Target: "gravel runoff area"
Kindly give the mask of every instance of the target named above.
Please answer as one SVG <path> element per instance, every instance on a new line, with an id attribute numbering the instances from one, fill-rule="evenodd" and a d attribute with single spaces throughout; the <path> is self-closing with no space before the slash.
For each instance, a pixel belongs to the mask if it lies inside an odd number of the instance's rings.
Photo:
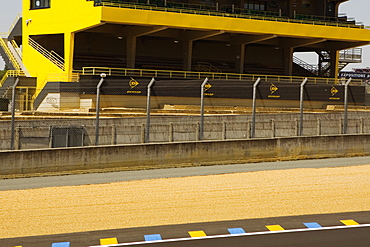
<path id="1" fill-rule="evenodd" d="M 219 221 L 314 214 L 324 214 L 361 211 L 370 211 L 370 165 L 329 168 L 305 168 L 286 170 L 259 171 L 230 174 L 157 179 L 88 185 L 52 187 L 24 190 L 0 191 L 0 238 L 8 238 L 113 229 L 190 223 Z"/>

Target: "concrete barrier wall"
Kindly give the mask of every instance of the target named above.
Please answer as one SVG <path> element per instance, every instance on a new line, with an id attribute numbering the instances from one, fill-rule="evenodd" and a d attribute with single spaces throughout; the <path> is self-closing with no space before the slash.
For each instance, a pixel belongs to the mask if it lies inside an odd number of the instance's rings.
<path id="1" fill-rule="evenodd" d="M 53 127 L 62 126 L 76 126 L 84 129 L 83 146 L 95 145 L 95 131 L 94 120 L 69 119 L 67 120 L 51 120 L 17 121 L 17 126 L 15 136 L 15 149 L 31 149 L 52 147 L 52 143 L 55 138 L 52 134 Z M 173 141 L 180 142 L 196 141 L 198 139 L 199 125 L 199 117 L 193 116 L 165 117 L 153 117 L 150 129 L 150 138 L 151 142 L 169 142 Z M 119 119 L 102 119 L 100 127 L 100 140 L 99 144 L 103 145 L 120 144 L 135 144 L 144 142 L 145 118 L 123 118 Z M 204 140 L 247 139 L 250 135 L 251 122 L 249 115 L 239 116 L 225 115 L 227 116 L 207 116 L 205 120 L 204 135 Z M 256 122 L 256 126 L 255 137 L 260 138 L 289 137 L 293 137 L 298 135 L 298 114 L 284 114 L 278 115 L 272 114 L 259 117 Z M 341 114 L 334 113 L 330 114 L 306 114 L 304 122 L 303 136 L 330 135 L 334 135 L 341 134 L 343 129 L 343 121 Z M 366 113 L 358 114 L 352 113 L 348 121 L 348 134 L 361 134 L 370 133 L 370 115 Z M 10 120 L 6 126 L 0 127 L 0 150 L 6 150 L 10 149 Z"/>
<path id="2" fill-rule="evenodd" d="M 215 141 L 176 143 L 148 144 L 106 146 L 34 150 L 16 151 L 6 151 L 0 152 L 0 175 L 6 175 L 51 172 L 62 172 L 80 170 L 115 168 L 125 167 L 130 169 L 147 168 L 157 168 L 167 166 L 222 164 L 285 159 L 337 157 L 349 156 L 370 155 L 370 135 L 340 135 L 334 136 L 301 137 L 243 140 Z"/>

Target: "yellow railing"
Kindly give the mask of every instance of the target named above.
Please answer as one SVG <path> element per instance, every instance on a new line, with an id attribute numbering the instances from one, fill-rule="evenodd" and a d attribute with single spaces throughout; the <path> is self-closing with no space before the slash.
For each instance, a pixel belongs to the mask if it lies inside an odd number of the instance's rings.
<path id="1" fill-rule="evenodd" d="M 150 5 L 130 3 L 121 3 L 107 2 L 103 2 L 99 6 L 109 7 L 128 8 L 142 10 L 144 10 L 170 12 L 189 14 L 202 15 L 216 16 L 221 17 L 238 18 L 247 19 L 261 20 L 270 21 L 281 22 L 296 23 L 313 25 L 330 26 L 350 28 L 355 28 L 364 29 L 369 27 L 362 25 L 351 24 L 342 22 L 335 22 L 316 20 L 302 20 L 284 17 L 269 16 L 248 14 L 241 14 L 229 13 L 218 11 L 199 9 L 189 9 L 185 8 L 169 7 L 159 7 L 155 5 Z"/>
<path id="2" fill-rule="evenodd" d="M 31 111 L 35 109 L 33 107 L 34 103 L 34 99 L 32 99 L 32 95 L 33 95 L 36 89 L 36 87 L 29 87 L 21 86 L 17 86 L 17 89 L 20 89 L 21 92 L 19 93 L 17 98 L 16 101 L 17 110 L 21 111 Z"/>
<path id="3" fill-rule="evenodd" d="M 79 82 L 81 73 L 80 71 L 74 71 L 71 73 L 51 73 L 47 75 L 43 82 L 45 84 L 48 82 Z M 31 98 L 32 100 L 36 99 L 39 94 L 44 89 L 40 88 L 37 88 Z"/>
<path id="4" fill-rule="evenodd" d="M 255 81 L 260 77 L 262 81 L 269 82 L 292 83 L 301 83 L 306 77 L 289 76 L 271 75 L 240 74 L 232 73 L 220 73 L 204 72 L 182 71 L 160 70 L 133 69 L 123 68 L 94 67 L 84 67 L 81 72 L 81 75 L 99 75 L 103 73 L 109 76 L 127 76 L 160 77 L 179 79 L 202 79 L 206 78 L 214 80 L 216 79 L 227 80 L 238 80 Z M 330 78 L 308 77 L 308 83 L 313 84 L 343 84 L 346 80 L 334 78 Z M 362 85 L 362 80 L 352 80 L 351 83 L 353 85 Z"/>
<path id="5" fill-rule="evenodd" d="M 49 51 L 43 47 L 34 40 L 31 38 L 29 38 L 28 43 L 31 47 L 32 47 L 42 55 L 49 60 L 59 68 L 63 70 L 63 71 L 65 70 L 64 63 L 64 59 L 55 52 L 53 51 Z"/>
<path id="6" fill-rule="evenodd" d="M 11 26 L 9 27 L 8 32 L 8 33 L 12 33 L 11 32 L 17 23 L 20 18 L 21 18 L 22 14 L 23 13 L 19 13 L 15 18 Z"/>
<path id="7" fill-rule="evenodd" d="M 21 56 L 22 58 L 22 53 L 20 48 L 14 39 L 13 41 L 12 39 L 11 43 L 14 48 L 18 54 L 20 58 Z"/>
<path id="8" fill-rule="evenodd" d="M 0 81 L 0 87 L 2 87 L 2 86 L 6 80 L 7 78 L 11 77 L 26 76 L 24 72 L 21 70 L 8 70 L 1 80 Z"/>
<path id="9" fill-rule="evenodd" d="M 73 72 L 71 73 L 53 73 L 48 75 L 46 81 L 49 82 L 78 82 L 80 77 L 80 73 L 77 73 Z"/>
<path id="10" fill-rule="evenodd" d="M 8 57 L 10 61 L 13 65 L 16 70 L 21 70 L 21 67 L 12 53 L 6 43 L 2 37 L 0 37 L 0 45 L 5 52 Z"/>

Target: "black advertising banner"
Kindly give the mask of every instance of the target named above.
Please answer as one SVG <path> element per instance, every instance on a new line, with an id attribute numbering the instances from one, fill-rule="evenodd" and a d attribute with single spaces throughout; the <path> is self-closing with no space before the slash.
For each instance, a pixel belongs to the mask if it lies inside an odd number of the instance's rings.
<path id="1" fill-rule="evenodd" d="M 254 81 L 224 80 L 208 80 L 203 89 L 204 96 L 208 98 L 252 99 L 253 95 L 253 87 Z M 107 76 L 101 88 L 101 94 L 110 95 L 128 95 L 147 96 L 147 87 L 152 78 L 136 77 L 113 77 Z M 178 80 L 159 80 L 157 79 L 152 87 L 152 96 L 169 97 L 192 97 L 198 98 L 201 94 L 201 86 L 204 80 Z M 300 84 L 266 82 L 263 81 L 258 85 L 256 99 L 269 100 L 291 100 L 300 101 Z M 344 85 L 306 84 L 304 90 L 304 101 L 320 101 L 338 103 L 342 104 L 344 101 Z M 87 94 L 96 94 L 96 86 L 101 78 L 98 75 L 93 77 L 83 77 L 80 82 L 80 93 Z M 349 86 L 349 93 L 348 102 L 352 103 L 363 104 L 365 101 L 365 86 Z"/>
<path id="2" fill-rule="evenodd" d="M 147 96 L 147 87 L 152 78 L 136 77 L 119 77 L 107 76 L 104 80 L 100 91 L 102 95 L 128 95 Z M 98 76 L 94 76 L 94 78 L 82 78 L 80 82 L 80 89 L 81 93 L 88 94 L 96 94 L 96 87 L 101 78 Z"/>
<path id="3" fill-rule="evenodd" d="M 299 100 L 300 96 L 300 86 L 296 84 L 271 83 L 263 82 L 258 86 L 261 99 L 276 100 Z"/>
<path id="4" fill-rule="evenodd" d="M 344 103 L 344 97 L 345 85 L 305 85 L 305 95 L 304 100 L 313 101 L 327 101 L 335 103 L 335 102 L 340 103 Z M 361 86 L 348 86 L 348 102 L 361 104 L 365 102 L 365 87 Z"/>
<path id="5" fill-rule="evenodd" d="M 200 88 L 203 82 L 203 80 L 159 80 L 161 81 L 156 81 L 152 88 L 151 95 L 154 96 L 160 96 L 164 97 L 168 96 L 175 97 L 200 97 Z"/>

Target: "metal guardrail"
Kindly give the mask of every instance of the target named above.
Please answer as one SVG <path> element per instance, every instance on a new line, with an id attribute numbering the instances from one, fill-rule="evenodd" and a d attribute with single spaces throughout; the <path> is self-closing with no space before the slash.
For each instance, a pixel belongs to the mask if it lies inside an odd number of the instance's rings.
<path id="1" fill-rule="evenodd" d="M 6 43 L 2 37 L 0 37 L 0 45 L 8 57 L 10 61 L 13 65 L 16 70 L 21 70 L 21 67 L 12 53 Z"/>
<path id="2" fill-rule="evenodd" d="M 9 28 L 8 31 L 9 35 L 17 23 L 20 18 L 22 17 L 22 13 L 19 13 L 15 18 L 13 22 Z"/>
<path id="3" fill-rule="evenodd" d="M 361 63 L 362 61 L 362 48 L 352 48 L 354 49 L 349 49 L 340 51 L 339 57 L 339 61 L 347 61 L 353 63 Z"/>
<path id="4" fill-rule="evenodd" d="M 0 87 L 2 87 L 2 86 L 6 80 L 7 78 L 12 77 L 22 76 L 26 76 L 24 72 L 25 71 L 19 70 L 8 70 L 1 80 L 0 81 Z"/>
<path id="5" fill-rule="evenodd" d="M 49 82 L 78 82 L 80 77 L 80 73 L 53 73 L 48 75 L 46 80 Z"/>
<path id="6" fill-rule="evenodd" d="M 229 13 L 218 11 L 198 9 L 192 9 L 177 7 L 160 7 L 153 4 L 146 5 L 144 4 L 126 3 L 104 2 L 106 1 L 99 3 L 98 2 L 97 6 L 109 7 L 126 8 L 155 11 L 171 12 L 187 14 L 203 15 L 223 17 L 236 18 L 248 19 L 281 22 L 295 23 L 304 24 L 315 25 L 328 26 L 349 28 L 368 29 L 363 25 L 349 24 L 338 22 L 333 22 L 317 20 L 303 20 L 284 17 L 269 16 L 248 14 L 243 14 Z"/>
<path id="7" fill-rule="evenodd" d="M 63 71 L 65 70 L 64 63 L 64 59 L 55 52 L 53 51 L 49 51 L 43 47 L 34 40 L 31 38 L 29 38 L 28 43 L 28 44 L 36 50 L 42 55 L 49 60 L 59 68 L 63 70 Z"/>
<path id="8" fill-rule="evenodd" d="M 0 38 L 7 38 L 9 35 L 9 33 L 5 32 L 0 32 Z"/>
<path id="9" fill-rule="evenodd" d="M 17 53 L 18 53 L 19 57 L 22 57 L 22 53 L 20 48 L 16 42 L 15 40 L 11 40 L 11 44 L 14 48 Z"/>
<path id="10" fill-rule="evenodd" d="M 295 83 L 300 84 L 306 77 L 287 76 L 273 75 L 261 75 L 247 74 L 225 73 L 200 72 L 188 71 L 155 70 L 137 69 L 119 68 L 97 67 L 85 67 L 80 71 L 74 71 L 77 73 L 81 73 L 81 75 L 99 75 L 103 73 L 110 76 L 129 76 L 152 77 L 159 78 L 157 77 L 162 77 L 178 79 L 202 79 L 207 78 L 211 80 L 219 79 L 224 80 L 247 80 L 254 81 L 258 79 L 256 78 L 261 78 L 261 81 L 267 82 L 271 81 L 283 83 Z M 330 78 L 308 77 L 308 83 L 311 84 L 335 84 L 333 85 L 342 84 L 346 81 L 336 78 Z M 362 80 L 352 80 L 351 85 L 362 85 Z"/>
<path id="11" fill-rule="evenodd" d="M 295 56 L 293 56 L 293 62 L 298 65 L 307 70 L 317 75 L 318 73 L 318 67 L 317 65 L 313 65 L 308 63 L 301 59 Z"/>

